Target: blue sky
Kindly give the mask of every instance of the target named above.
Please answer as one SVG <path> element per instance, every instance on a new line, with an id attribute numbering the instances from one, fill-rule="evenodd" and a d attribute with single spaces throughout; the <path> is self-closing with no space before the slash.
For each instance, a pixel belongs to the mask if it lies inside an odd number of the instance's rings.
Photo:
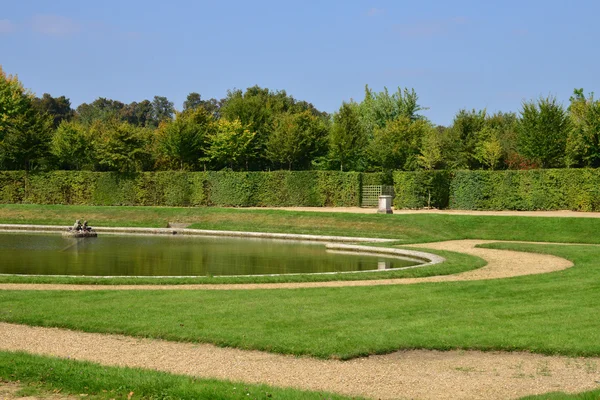
<path id="1" fill-rule="evenodd" d="M 486 108 L 490 111 L 518 111 L 522 101 L 552 94 L 566 105 L 574 88 L 582 87 L 588 92 L 600 90 L 598 77 L 600 26 L 600 2 L 594 0 L 446 1 L 343 1 L 331 0 L 291 2 L 279 1 L 146 1 L 131 0 L 111 1 L 29 0 L 25 1 L 4 1 L 0 10 L 0 63 L 6 72 L 18 75 L 25 86 L 40 96 L 45 92 L 70 97 L 73 107 L 101 96 L 127 102 L 149 99 L 156 95 L 166 96 L 180 109 L 188 93 L 194 91 L 206 98 L 223 98 L 228 89 L 258 85 L 272 89 L 283 89 L 296 98 L 311 102 L 319 109 L 330 112 L 336 111 L 344 100 L 362 100 L 365 83 L 375 89 L 406 87 L 415 89 L 422 105 L 430 108 L 424 114 L 435 123 L 448 125 L 459 108 Z"/>

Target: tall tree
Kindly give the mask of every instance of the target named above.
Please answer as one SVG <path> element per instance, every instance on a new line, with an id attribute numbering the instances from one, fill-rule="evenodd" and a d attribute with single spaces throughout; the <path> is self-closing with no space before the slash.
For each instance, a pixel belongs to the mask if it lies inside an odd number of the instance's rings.
<path id="1" fill-rule="evenodd" d="M 185 111 L 199 108 L 203 108 L 211 115 L 215 118 L 219 117 L 219 112 L 221 105 L 224 100 L 219 101 L 213 98 L 206 100 L 201 100 L 201 95 L 195 92 L 190 92 L 187 97 L 183 104 L 183 110 Z"/>
<path id="2" fill-rule="evenodd" d="M 250 161 L 250 169 L 265 169 L 271 165 L 266 151 L 267 143 L 274 127 L 273 122 L 277 116 L 288 112 L 294 114 L 307 111 L 316 116 L 323 118 L 323 114 L 318 111 L 309 103 L 295 100 L 284 91 L 271 91 L 266 88 L 256 86 L 248 88 L 245 92 L 241 90 L 229 91 L 219 111 L 221 117 L 232 121 L 237 119 L 251 131 L 257 133 L 253 143 L 253 156 Z"/>
<path id="3" fill-rule="evenodd" d="M 248 164 L 252 148 L 252 142 L 255 137 L 255 133 L 250 131 L 247 127 L 242 124 L 240 120 L 229 121 L 225 119 L 221 119 L 216 122 L 214 131 L 210 137 L 210 146 L 206 151 L 208 159 L 214 163 L 218 168 L 229 167 L 232 169 L 248 169 Z"/>
<path id="4" fill-rule="evenodd" d="M 157 133 L 157 145 L 159 153 L 167 166 L 177 168 L 183 170 L 194 170 L 198 164 L 199 160 L 205 156 L 204 151 L 209 133 L 212 126 L 212 117 L 207 111 L 202 108 L 190 109 L 181 113 L 177 113 L 175 120 L 161 124 Z"/>
<path id="5" fill-rule="evenodd" d="M 430 127 L 423 136 L 420 148 L 420 153 L 418 156 L 418 164 L 423 168 L 427 170 L 434 170 L 438 164 L 442 161 L 441 144 L 438 131 Z"/>
<path id="6" fill-rule="evenodd" d="M 90 128 L 90 133 L 94 139 L 94 148 L 100 167 L 110 171 L 127 172 L 132 172 L 141 171 L 147 168 L 151 163 L 151 158 L 149 150 L 149 143 L 150 137 L 146 129 L 134 126 L 128 123 L 117 120 L 106 121 L 108 122 L 98 121 L 94 122 Z"/>
<path id="7" fill-rule="evenodd" d="M 476 151 L 479 141 L 479 132 L 485 128 L 486 124 L 486 120 L 488 116 L 486 110 L 470 110 L 460 109 L 454 118 L 451 130 L 448 134 L 451 138 L 450 143 L 452 147 L 447 149 L 447 155 L 450 168 L 478 169 L 482 166 L 480 161 L 476 156 Z"/>
<path id="8" fill-rule="evenodd" d="M 395 169 L 406 170 L 413 170 L 417 168 L 417 162 L 421 144 L 422 137 L 432 128 L 430 123 L 426 120 L 411 121 L 408 117 L 403 116 L 389 122 L 383 127 L 376 127 L 373 134 L 373 137 L 369 143 L 367 150 L 370 162 L 372 166 L 382 170 L 391 170 Z"/>
<path id="9" fill-rule="evenodd" d="M 57 128 L 63 120 L 70 121 L 74 115 L 74 111 L 71 107 L 70 100 L 64 96 L 56 97 L 52 97 L 49 93 L 44 93 L 41 99 L 36 97 L 33 100 L 33 105 L 40 114 L 48 114 L 53 120 L 53 127 Z"/>
<path id="10" fill-rule="evenodd" d="M 367 137 L 359 118 L 358 104 L 354 103 L 348 103 L 344 102 L 337 113 L 333 116 L 333 126 L 330 135 L 330 159 L 339 165 L 341 171 L 348 170 L 362 170 L 364 151 L 368 142 Z"/>
<path id="11" fill-rule="evenodd" d="M 535 162 L 543 168 L 554 168 L 564 166 L 564 159 L 567 139 L 571 127 L 569 119 L 565 109 L 554 97 L 540 98 L 537 102 L 523 102 L 519 127 L 518 145 L 520 153 L 528 159 Z"/>
<path id="12" fill-rule="evenodd" d="M 23 87 L 17 77 L 6 74 L 0 66 L 0 167 L 4 168 L 31 169 L 41 164 L 49 154 L 49 147 L 51 131 L 51 122 L 50 118 L 37 112 L 33 106 L 33 95 Z"/>
<path id="13" fill-rule="evenodd" d="M 83 103 L 76 108 L 76 115 L 78 120 L 85 125 L 89 126 L 96 121 L 107 121 L 121 118 L 121 111 L 125 108 L 125 104 L 119 101 L 100 97 L 89 104 Z"/>
<path id="14" fill-rule="evenodd" d="M 200 94 L 196 92 L 193 92 L 189 93 L 185 100 L 183 104 L 183 110 L 185 111 L 189 110 L 193 110 L 201 106 L 202 102 Z"/>
<path id="15" fill-rule="evenodd" d="M 308 110 L 297 114 L 288 113 L 282 114 L 276 117 L 274 122 L 273 131 L 268 140 L 266 149 L 268 158 L 273 162 L 286 166 L 290 171 L 294 166 L 299 167 L 308 168 L 312 160 L 323 153 L 326 147 L 326 139 L 328 131 L 328 127 L 322 119 L 313 115 Z"/>
<path id="16" fill-rule="evenodd" d="M 140 127 L 149 127 L 154 128 L 158 126 L 159 121 L 154 118 L 154 112 L 152 102 L 146 99 L 140 102 L 133 102 L 126 105 L 119 113 L 120 119 L 133 125 Z"/>
<path id="17" fill-rule="evenodd" d="M 172 120 L 175 112 L 174 103 L 169 101 L 166 97 L 162 96 L 154 96 L 152 103 L 154 120 L 159 122 Z"/>
<path id="18" fill-rule="evenodd" d="M 386 87 L 383 92 L 373 92 L 367 85 L 365 88 L 365 98 L 359 105 L 359 112 L 361 122 L 368 135 L 371 135 L 376 127 L 382 128 L 390 121 L 400 118 L 407 118 L 412 121 L 424 118 L 418 113 L 426 109 L 418 104 L 418 96 L 414 89 L 402 88 L 398 87 L 396 92 L 390 94 Z"/>
<path id="19" fill-rule="evenodd" d="M 51 152 L 56 159 L 60 169 L 79 170 L 86 168 L 93 168 L 94 164 L 93 149 L 93 140 L 88 129 L 80 123 L 75 121 L 63 121 L 59 126 L 52 137 L 51 146 Z"/>
<path id="20" fill-rule="evenodd" d="M 595 168 L 600 167 L 600 101 L 594 99 L 594 94 L 590 93 L 586 98 L 582 89 L 575 89 L 573 95 L 570 99 L 570 105 L 568 110 L 572 128 L 567 139 L 566 154 L 566 166 L 573 166 L 592 167 Z"/>

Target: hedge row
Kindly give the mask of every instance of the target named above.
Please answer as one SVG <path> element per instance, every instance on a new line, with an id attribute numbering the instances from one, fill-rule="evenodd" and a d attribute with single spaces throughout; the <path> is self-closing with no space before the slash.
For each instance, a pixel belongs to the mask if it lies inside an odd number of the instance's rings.
<path id="1" fill-rule="evenodd" d="M 183 206 L 359 206 L 362 180 L 372 184 L 386 183 L 386 176 L 382 174 L 367 174 L 324 171 L 231 172 L 152 172 L 129 175 L 110 173 L 78 171 L 58 171 L 30 174 L 20 171 L 0 172 L 0 203 L 108 205 Z"/>
<path id="2" fill-rule="evenodd" d="M 567 209 L 581 211 L 600 211 L 600 169 L 545 169 L 541 170 L 477 171 L 440 171 L 394 172 L 395 196 L 395 208 L 426 208 L 431 194 L 431 207 L 470 210 L 559 210 Z"/>

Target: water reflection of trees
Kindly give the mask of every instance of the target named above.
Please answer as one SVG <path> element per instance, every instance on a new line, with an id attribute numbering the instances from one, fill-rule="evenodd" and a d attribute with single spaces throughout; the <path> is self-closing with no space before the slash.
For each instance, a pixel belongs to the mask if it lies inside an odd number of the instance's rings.
<path id="1" fill-rule="evenodd" d="M 123 276 L 184 276 L 278 274 L 291 273 L 358 271 L 376 269 L 381 258 L 361 255 L 328 254 L 323 245 L 265 240 L 225 238 L 157 237 L 142 237 L 108 236 L 84 239 L 64 238 L 54 235 L 0 234 L 0 248 L 2 252 L 0 273 L 29 274 Z M 389 259 L 385 261 L 392 268 L 408 265 L 406 261 Z"/>

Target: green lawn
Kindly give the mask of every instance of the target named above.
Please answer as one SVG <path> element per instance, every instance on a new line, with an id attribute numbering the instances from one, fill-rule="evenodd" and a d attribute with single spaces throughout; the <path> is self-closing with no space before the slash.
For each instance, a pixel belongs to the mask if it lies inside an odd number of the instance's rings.
<path id="1" fill-rule="evenodd" d="M 600 247 L 547 245 L 501 244 L 495 246 L 520 250 L 549 252 L 574 261 L 576 267 L 560 272 L 500 280 L 373 287 L 238 291 L 144 291 L 52 292 L 0 291 L 0 320 L 33 325 L 62 327 L 86 331 L 119 333 L 172 340 L 213 343 L 217 345 L 326 358 L 333 357 L 342 359 L 412 348 L 439 349 L 523 350 L 541 353 L 591 356 L 600 354 L 600 332 L 597 311 L 600 300 Z"/>
<path id="2" fill-rule="evenodd" d="M 563 218 L 447 215 L 401 215 L 301 212 L 273 210 L 254 210 L 227 208 L 121 207 L 63 206 L 59 205 L 0 205 L 0 223 L 24 223 L 70 226 L 76 218 L 85 218 L 95 226 L 166 227 L 168 222 L 185 222 L 198 229 L 232 230 L 368 237 L 396 238 L 399 243 L 427 242 L 452 239 L 486 239 L 581 243 L 600 243 L 600 219 L 586 218 Z"/>
<path id="3" fill-rule="evenodd" d="M 555 254 L 575 262 L 574 268 L 554 273 L 498 280 L 373 287 L 240 291 L 144 291 L 50 292 L 0 291 L 0 320 L 33 325 L 62 327 L 87 331 L 116 333 L 181 341 L 214 343 L 218 345 L 283 353 L 345 359 L 412 348 L 441 349 L 521 350 L 547 354 L 600 356 L 600 325 L 597 314 L 600 297 L 600 246 L 494 243 L 490 247 Z M 0 223 L 70 224 L 74 218 L 84 217 L 101 226 L 165 226 L 167 221 L 192 223 L 195 228 L 395 238 L 403 244 L 453 239 L 519 240 L 600 244 L 600 219 L 428 215 L 331 214 L 239 209 L 43 206 L 0 205 Z M 445 267 L 472 269 L 479 259 L 447 253 L 449 261 Z M 597 391 L 575 396 L 556 394 L 535 398 L 598 398 Z M 222 387 L 216 390 L 226 398 L 229 389 Z"/>

